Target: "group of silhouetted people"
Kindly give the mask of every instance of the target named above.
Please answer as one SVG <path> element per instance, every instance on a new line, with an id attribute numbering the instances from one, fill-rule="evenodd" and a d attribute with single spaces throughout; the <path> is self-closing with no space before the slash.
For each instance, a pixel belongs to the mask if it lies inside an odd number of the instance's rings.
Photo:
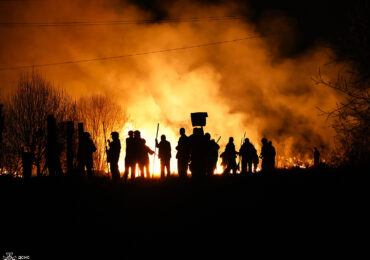
<path id="1" fill-rule="evenodd" d="M 178 170 L 180 178 L 185 178 L 187 174 L 188 165 L 193 178 L 200 178 L 204 176 L 212 176 L 216 169 L 218 158 L 218 151 L 220 147 L 216 141 L 212 139 L 209 133 L 203 133 L 203 128 L 195 127 L 193 130 L 193 134 L 188 137 L 186 136 L 184 127 L 180 129 L 180 137 L 178 142 L 176 159 L 178 159 Z M 240 174 L 245 175 L 248 173 L 252 173 L 257 171 L 257 167 L 259 163 L 259 158 L 262 158 L 262 170 L 269 171 L 275 169 L 275 160 L 276 152 L 271 141 L 269 143 L 266 138 L 262 138 L 262 149 L 259 157 L 253 144 L 246 138 L 244 139 L 239 151 L 236 150 L 233 137 L 230 137 L 225 149 L 220 156 L 222 160 L 221 164 L 224 169 L 223 174 L 227 175 L 231 173 L 235 175 L 240 168 L 240 162 L 241 164 Z M 236 162 L 237 157 L 239 154 L 239 163 Z"/>
<path id="2" fill-rule="evenodd" d="M 198 127 L 194 127 L 191 135 L 187 136 L 184 127 L 179 130 L 180 136 L 176 147 L 177 153 L 176 154 L 178 174 L 181 179 L 186 179 L 189 169 L 193 179 L 200 179 L 204 177 L 214 175 L 217 165 L 219 150 L 218 142 L 211 138 L 211 134 L 203 132 L 203 128 Z M 260 158 L 262 161 L 261 170 L 265 172 L 271 171 L 275 169 L 275 163 L 276 151 L 272 143 L 265 138 L 261 140 L 262 145 L 260 155 L 258 155 L 257 150 L 247 137 L 244 139 L 239 151 L 236 150 L 233 137 L 230 137 L 225 149 L 220 156 L 222 160 L 223 171 L 223 175 L 236 174 L 238 170 L 242 175 L 256 173 Z M 149 166 L 149 156 L 156 152 L 146 145 L 146 140 L 142 138 L 139 130 L 134 131 L 129 131 L 126 140 L 125 169 L 122 180 L 127 181 L 129 175 L 134 180 L 137 168 L 140 177 L 145 178 L 151 178 Z M 155 140 L 155 146 L 158 151 L 157 155 L 160 161 L 160 176 L 163 178 L 171 176 L 171 145 L 165 135 L 161 135 L 161 141 Z M 120 179 L 120 172 L 118 167 L 118 163 L 120 156 L 121 145 L 118 132 L 111 132 L 112 141 L 108 141 L 110 147 L 106 149 L 107 155 L 107 160 L 110 165 L 112 180 L 117 181 Z M 81 166 L 83 170 L 86 168 L 88 177 L 92 175 L 93 161 L 93 154 L 96 150 L 88 132 L 84 132 L 84 137 L 80 146 L 78 157 L 81 162 Z M 315 146 L 314 151 L 314 165 L 318 166 L 320 154 Z M 239 156 L 239 160 L 237 164 L 237 156 Z"/>
<path id="3" fill-rule="evenodd" d="M 193 134 L 188 137 L 185 133 L 185 128 L 180 128 L 180 137 L 176 148 L 177 152 L 176 157 L 178 161 L 178 171 L 179 177 L 183 179 L 187 177 L 189 168 L 194 178 L 199 178 L 206 175 L 213 175 L 215 171 L 217 163 L 219 146 L 213 138 L 212 140 L 209 133 L 204 134 L 202 128 L 194 128 Z M 151 177 L 149 167 L 149 156 L 155 153 L 147 146 L 145 139 L 141 138 L 140 131 L 136 130 L 137 131 L 129 131 L 126 140 L 125 171 L 124 172 L 123 179 L 125 182 L 130 174 L 131 179 L 135 178 L 137 166 L 139 170 L 139 176 L 149 178 Z M 171 145 L 169 141 L 167 141 L 165 135 L 161 135 L 161 141 L 155 140 L 155 145 L 158 150 L 157 154 L 160 161 L 160 168 L 161 178 L 170 177 L 171 175 L 171 167 L 170 163 L 171 157 Z M 111 165 L 113 178 L 113 169 Z"/>
<path id="4" fill-rule="evenodd" d="M 248 137 L 244 139 L 239 151 L 236 150 L 233 137 L 230 137 L 227 145 L 226 146 L 225 150 L 221 155 L 222 160 L 222 164 L 224 168 L 223 174 L 230 174 L 231 171 L 235 175 L 239 169 L 242 176 L 251 173 L 256 173 L 259 162 L 259 158 L 263 159 L 262 160 L 262 170 L 266 171 L 270 171 L 275 169 L 275 159 L 276 153 L 275 149 L 272 145 L 272 141 L 268 142 L 266 138 L 262 138 L 262 147 L 261 152 L 259 157 L 254 145 L 250 141 Z M 239 161 L 237 164 L 236 159 L 239 154 Z M 241 163 L 241 169 L 239 168 Z"/>
<path id="5" fill-rule="evenodd" d="M 193 134 L 189 136 L 186 136 L 184 127 L 180 129 L 180 137 L 176 148 L 177 152 L 176 157 L 178 161 L 178 169 L 179 177 L 183 179 L 187 177 L 187 173 L 189 168 L 193 178 L 195 179 L 213 175 L 217 166 L 219 146 L 215 140 L 211 139 L 211 135 L 208 133 L 204 134 L 203 128 L 199 128 L 195 127 L 193 130 Z"/>
<path id="6" fill-rule="evenodd" d="M 186 179 L 190 170 L 192 179 L 201 179 L 215 174 L 218 160 L 220 147 L 218 143 L 221 137 L 216 141 L 212 139 L 210 133 L 204 133 L 205 121 L 192 116 L 193 133 L 187 137 L 184 127 L 180 129 L 178 143 L 176 147 L 176 154 L 178 175 L 182 179 Z M 132 180 L 138 175 L 142 178 L 151 178 L 149 156 L 155 154 L 160 161 L 160 178 L 166 178 L 171 176 L 171 145 L 165 135 L 161 135 L 160 142 L 155 138 L 155 152 L 146 144 L 146 140 L 142 138 L 139 130 L 134 131 L 130 130 L 126 139 L 126 145 L 123 180 L 127 181 L 129 174 Z M 256 173 L 260 158 L 262 161 L 260 169 L 264 172 L 272 172 L 275 168 L 276 150 L 271 141 L 261 138 L 261 151 L 259 156 L 255 147 L 248 138 L 243 138 L 239 151 L 235 150 L 234 137 L 230 137 L 224 151 L 220 155 L 224 175 L 236 175 L 238 171 L 242 175 Z M 93 175 L 93 155 L 97 150 L 89 132 L 84 132 L 82 123 L 78 123 L 78 138 L 77 167 L 73 167 L 73 122 L 69 121 L 67 127 L 67 147 L 66 151 L 68 172 L 78 172 L 89 177 Z M 60 158 L 64 146 L 58 141 L 56 120 L 53 115 L 48 115 L 47 120 L 47 130 L 45 156 L 45 160 L 50 176 L 63 175 Z M 119 163 L 121 148 L 121 143 L 118 132 L 111 132 L 112 141 L 108 140 L 109 147 L 105 146 L 108 171 L 111 175 L 113 181 L 120 181 Z M 23 150 L 22 157 L 24 176 L 30 177 L 32 169 L 32 153 Z M 313 151 L 314 167 L 320 166 L 320 153 L 315 146 Z M 208 115 L 205 113 L 195 113 L 200 115 L 203 119 Z M 38 131 L 36 136 L 42 136 L 42 131 Z"/>
<path id="7" fill-rule="evenodd" d="M 125 165 L 125 169 L 123 178 L 126 182 L 129 174 L 133 180 L 135 178 L 136 170 L 137 165 L 139 170 L 141 177 L 145 177 L 150 178 L 149 159 L 149 154 L 155 154 L 146 144 L 146 139 L 141 138 L 141 134 L 139 130 L 134 131 L 128 131 L 128 138 L 126 138 L 126 146 Z"/>
<path id="8" fill-rule="evenodd" d="M 177 152 L 176 157 L 179 177 L 183 179 L 187 178 L 189 169 L 192 177 L 196 179 L 214 175 L 217 165 L 219 150 L 218 142 L 211 138 L 211 134 L 202 132 L 204 128 L 194 127 L 193 132 L 190 136 L 187 136 L 184 128 L 179 129 L 180 137 L 176 148 Z M 262 159 L 262 170 L 271 170 L 275 168 L 275 157 L 276 153 L 272 143 L 263 138 L 261 153 L 259 157 L 253 144 L 246 137 L 238 152 L 236 150 L 233 137 L 230 137 L 224 152 L 221 153 L 222 162 L 221 164 L 224 168 L 223 174 L 227 175 L 231 173 L 236 174 L 239 169 L 241 164 L 241 174 L 256 172 L 258 163 L 260 157 Z M 122 180 L 127 181 L 129 175 L 134 180 L 137 167 L 140 178 L 151 178 L 149 166 L 149 156 L 155 153 L 151 148 L 146 145 L 146 140 L 142 138 L 139 130 L 134 131 L 129 131 L 126 140 L 125 169 Z M 171 144 L 166 139 L 166 135 L 161 135 L 161 141 L 155 140 L 155 145 L 158 150 L 158 157 L 160 161 L 160 168 L 161 178 L 163 178 L 171 176 Z M 117 181 L 121 178 L 118 165 L 121 147 L 118 132 L 111 132 L 113 142 L 108 140 L 109 145 L 109 149 L 106 149 L 107 155 L 107 160 L 110 164 L 110 168 L 112 176 L 112 180 Z M 84 137 L 80 145 L 79 154 L 82 169 L 86 169 L 88 177 L 92 175 L 93 161 L 93 154 L 96 150 L 88 132 L 84 132 Z M 239 154 L 240 158 L 239 163 L 236 163 L 236 159 Z"/>

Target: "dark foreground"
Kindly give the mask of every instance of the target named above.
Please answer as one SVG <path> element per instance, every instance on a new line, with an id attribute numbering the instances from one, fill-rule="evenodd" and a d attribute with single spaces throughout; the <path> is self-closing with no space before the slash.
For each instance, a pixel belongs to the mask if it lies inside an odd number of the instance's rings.
<path id="1" fill-rule="evenodd" d="M 242 259 L 253 252 L 259 255 L 282 256 L 292 255 L 298 258 L 305 255 L 315 257 L 349 253 L 351 258 L 360 253 L 365 241 L 362 237 L 368 235 L 364 225 L 369 222 L 367 213 L 369 204 L 365 197 L 368 184 L 362 178 L 367 172 L 358 170 L 353 172 L 347 169 L 301 170 L 297 169 L 280 171 L 271 175 L 241 176 L 216 176 L 201 183 L 195 183 L 190 180 L 183 182 L 177 179 L 162 180 L 138 180 L 124 184 L 114 184 L 104 179 L 52 178 L 31 179 L 27 184 L 20 180 L 0 176 L 1 226 L 1 258 L 7 252 L 14 252 L 14 255 L 29 255 L 31 259 L 91 259 L 92 257 L 102 259 L 125 259 L 129 254 L 137 257 L 146 254 L 161 256 L 168 255 L 175 259 L 189 255 L 192 259 L 200 257 L 206 259 L 221 252 L 226 253 L 229 260 L 237 255 Z"/>

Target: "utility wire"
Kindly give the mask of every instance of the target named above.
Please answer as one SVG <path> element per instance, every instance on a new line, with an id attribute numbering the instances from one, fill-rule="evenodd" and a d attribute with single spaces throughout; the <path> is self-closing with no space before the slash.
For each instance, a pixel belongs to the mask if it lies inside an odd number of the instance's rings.
<path id="1" fill-rule="evenodd" d="M 195 45 L 185 46 L 181 47 L 173 48 L 158 50 L 128 54 L 116 56 L 103 57 L 99 57 L 90 59 L 82 59 L 78 60 L 66 61 L 51 63 L 38 64 L 32 65 L 16 66 L 4 67 L 0 67 L 0 71 L 17 70 L 22 69 L 26 69 L 52 66 L 61 65 L 84 63 L 96 61 L 103 61 L 107 60 L 120 59 L 130 57 L 141 56 L 145 55 L 161 53 L 178 51 L 182 50 L 193 49 L 203 47 L 212 46 L 230 43 L 233 43 L 256 38 L 264 38 L 268 36 L 282 34 L 287 32 L 280 32 L 272 34 L 264 35 L 257 35 L 246 37 L 229 40 L 219 41 Z"/>
<path id="2" fill-rule="evenodd" d="M 95 26 L 118 25 L 143 24 L 151 24 L 174 23 L 181 23 L 186 22 L 190 23 L 192 22 L 215 21 L 238 20 L 245 19 L 245 16 L 216 16 L 212 17 L 205 17 L 183 18 L 173 18 L 158 20 L 160 19 L 136 20 L 124 20 L 102 21 L 76 21 L 54 22 L 0 22 L 1 27 L 55 27 L 74 26 Z"/>

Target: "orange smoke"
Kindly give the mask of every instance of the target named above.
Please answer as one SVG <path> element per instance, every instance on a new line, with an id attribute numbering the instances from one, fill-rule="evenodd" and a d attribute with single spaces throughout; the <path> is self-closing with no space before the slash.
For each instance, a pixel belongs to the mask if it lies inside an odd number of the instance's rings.
<path id="1" fill-rule="evenodd" d="M 156 124 L 160 122 L 160 135 L 165 134 L 171 143 L 173 152 L 171 168 L 176 171 L 175 151 L 179 127 L 185 127 L 187 134 L 191 133 L 190 112 L 208 112 L 206 131 L 215 139 L 221 136 L 221 150 L 226 144 L 229 136 L 233 136 L 238 150 L 244 133 L 259 150 L 262 136 L 272 140 L 278 156 L 286 158 L 294 156 L 307 160 L 311 159 L 313 145 L 328 151 L 332 148 L 334 134 L 325 117 L 320 116 L 316 107 L 327 109 L 333 107 L 338 98 L 330 89 L 316 87 L 311 79 L 328 60 L 327 50 L 318 46 L 294 58 L 277 57 L 276 50 L 278 45 L 291 44 L 295 39 L 294 31 L 284 18 L 276 17 L 273 22 L 265 20 L 272 32 L 286 32 L 280 35 L 206 47 L 113 60 L 44 67 L 39 69 L 45 76 L 77 98 L 88 95 L 100 93 L 114 97 L 121 105 L 126 107 L 133 121 L 119 132 L 123 141 L 129 128 L 140 129 L 149 146 L 154 150 Z M 232 20 L 168 23 L 133 24 L 125 25 L 33 27 L 29 26 L 0 27 L 0 63 L 1 67 L 16 65 L 27 65 L 121 55 L 180 47 L 239 38 L 258 34 L 254 25 L 242 19 Z M 31 22 L 90 21 L 140 20 L 152 19 L 151 14 L 127 2 L 117 1 L 68 1 L 1 1 L 2 21 Z M 176 3 L 165 10 L 170 18 L 233 16 L 240 15 L 237 4 L 204 5 Z M 1 77 L 1 92 L 9 92 L 14 86 L 20 71 L 2 71 Z M 325 67 L 330 76 L 332 69 Z M 279 166 L 285 165 L 281 159 Z"/>

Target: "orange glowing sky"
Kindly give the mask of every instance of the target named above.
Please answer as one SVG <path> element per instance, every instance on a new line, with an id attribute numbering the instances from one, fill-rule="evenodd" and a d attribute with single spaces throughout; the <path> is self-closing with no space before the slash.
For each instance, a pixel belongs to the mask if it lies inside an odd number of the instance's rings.
<path id="1" fill-rule="evenodd" d="M 332 108 L 339 99 L 332 90 L 316 86 L 312 80 L 320 67 L 324 75 L 331 76 L 333 68 L 325 65 L 328 61 L 329 50 L 318 45 L 292 58 L 276 58 L 276 47 L 281 44 L 289 46 L 296 39 L 294 26 L 286 18 L 278 16 L 271 20 L 266 20 L 271 32 L 286 32 L 282 34 L 199 48 L 102 61 L 43 67 L 37 69 L 57 86 L 66 89 L 68 93 L 77 98 L 100 93 L 112 97 L 121 105 L 127 108 L 132 120 L 125 129 L 120 130 L 122 141 L 129 128 L 140 129 L 149 146 L 154 150 L 155 124 L 160 123 L 160 135 L 165 133 L 173 148 L 172 169 L 176 170 L 175 151 L 179 128 L 184 127 L 191 134 L 190 112 L 208 112 L 206 131 L 216 139 L 222 135 L 220 143 L 223 150 L 229 137 L 234 136 L 237 149 L 244 134 L 259 148 L 259 141 L 263 136 L 272 140 L 279 155 L 287 157 L 294 155 L 310 159 L 312 146 L 318 146 L 329 151 L 333 144 L 334 132 L 316 107 L 324 109 Z M 30 65 L 122 55 L 168 49 L 240 38 L 250 35 L 259 35 L 254 25 L 243 19 L 238 20 L 117 25 L 112 26 L 6 27 L 0 27 L 1 38 L 0 43 L 0 67 L 19 65 Z M 23 22 L 36 21 L 49 22 L 72 21 L 101 21 L 154 19 L 150 14 L 127 2 L 117 1 L 51 1 L 1 2 L 1 20 Z M 230 16 L 240 16 L 237 4 L 204 5 L 185 3 L 168 6 L 167 12 L 175 18 Z M 2 93 L 9 93 L 14 89 L 18 77 L 22 70 L 0 71 L 0 86 Z"/>

